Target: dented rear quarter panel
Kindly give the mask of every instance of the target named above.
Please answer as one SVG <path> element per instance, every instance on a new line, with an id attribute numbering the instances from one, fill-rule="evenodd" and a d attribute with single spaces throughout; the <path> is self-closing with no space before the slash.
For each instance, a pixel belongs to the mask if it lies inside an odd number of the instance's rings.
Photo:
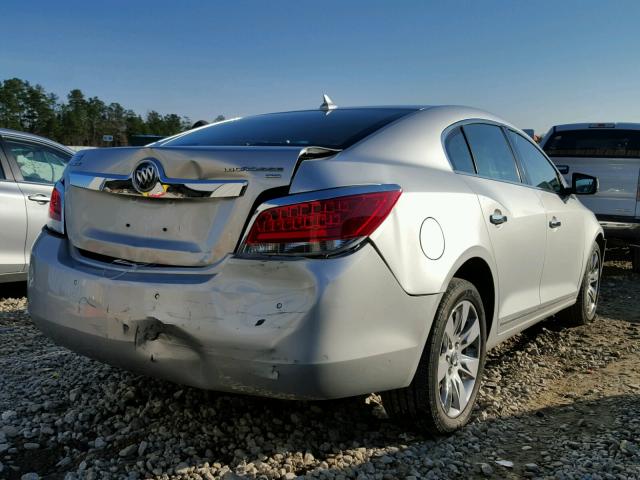
<path id="1" fill-rule="evenodd" d="M 302 162 L 290 188 L 293 193 L 358 184 L 375 184 L 398 183 L 402 188 L 403 193 L 393 211 L 371 237 L 372 242 L 407 295 L 430 295 L 443 293 L 456 271 L 468 260 L 475 257 L 482 258 L 492 271 L 497 302 L 499 292 L 498 279 L 492 249 L 477 196 L 460 176 L 453 174 L 442 145 L 442 132 L 460 120 L 461 115 L 499 121 L 497 117 L 472 109 L 453 107 L 433 107 L 406 117 L 374 134 L 370 138 L 331 158 Z M 441 228 L 445 246 L 442 255 L 436 259 L 430 259 L 424 253 L 420 241 L 422 223 L 429 218 L 435 219 Z"/>

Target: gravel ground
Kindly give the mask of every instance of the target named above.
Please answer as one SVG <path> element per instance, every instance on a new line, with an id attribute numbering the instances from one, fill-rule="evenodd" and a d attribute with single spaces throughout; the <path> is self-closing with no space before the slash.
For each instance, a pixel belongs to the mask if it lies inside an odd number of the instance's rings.
<path id="1" fill-rule="evenodd" d="M 25 298 L 8 298 L 6 288 L 0 296 L 0 478 L 15 479 L 136 478 L 172 479 L 255 478 L 410 479 L 475 478 L 640 479 L 640 275 L 631 273 L 629 262 L 611 261 L 606 265 L 599 319 L 587 327 L 566 328 L 555 319 L 547 320 L 490 352 L 476 417 L 469 426 L 449 437 L 432 437 L 388 421 L 377 396 L 329 402 L 287 402 L 207 392 L 130 374 L 70 353 L 47 340 L 29 321 Z"/>

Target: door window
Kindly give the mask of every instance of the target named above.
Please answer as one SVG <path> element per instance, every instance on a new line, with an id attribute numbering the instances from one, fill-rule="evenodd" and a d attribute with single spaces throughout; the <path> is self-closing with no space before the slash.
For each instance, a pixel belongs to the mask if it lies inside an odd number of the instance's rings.
<path id="1" fill-rule="evenodd" d="M 453 130 L 447 137 L 445 141 L 445 147 L 446 151 L 454 170 L 469 173 L 476 173 L 472 158 L 468 146 L 461 129 L 458 127 Z"/>
<path id="2" fill-rule="evenodd" d="M 28 143 L 23 143 L 18 141 L 8 140 L 5 144 L 18 166 L 24 181 L 48 184 L 53 184 L 61 177 L 65 167 L 71 156 L 69 155 L 44 146 Z"/>
<path id="3" fill-rule="evenodd" d="M 546 190 L 558 193 L 562 190 L 562 185 L 555 170 L 545 156 L 528 140 L 516 132 L 509 130 L 509 135 L 516 150 L 525 172 L 526 180 L 528 184 Z"/>
<path id="4" fill-rule="evenodd" d="M 514 157 L 503 132 L 499 126 L 487 124 L 471 124 L 464 125 L 463 129 L 470 147 L 476 166 L 478 174 L 490 178 L 515 182 L 520 182 L 520 180 Z"/>

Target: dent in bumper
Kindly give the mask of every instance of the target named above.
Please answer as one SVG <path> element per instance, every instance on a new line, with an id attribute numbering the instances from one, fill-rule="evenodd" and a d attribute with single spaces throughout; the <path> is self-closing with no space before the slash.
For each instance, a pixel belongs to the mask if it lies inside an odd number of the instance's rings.
<path id="1" fill-rule="evenodd" d="M 230 258 L 213 274 L 144 273 L 87 266 L 71 257 L 67 241 L 44 232 L 34 247 L 29 290 L 30 314 L 41 330 L 57 342 L 83 354 L 136 372 L 203 388 L 289 398 L 335 398 L 406 386 L 410 382 L 428 333 L 439 296 L 408 296 L 399 286 L 374 249 L 368 246 L 346 257 L 326 260 L 251 260 Z"/>

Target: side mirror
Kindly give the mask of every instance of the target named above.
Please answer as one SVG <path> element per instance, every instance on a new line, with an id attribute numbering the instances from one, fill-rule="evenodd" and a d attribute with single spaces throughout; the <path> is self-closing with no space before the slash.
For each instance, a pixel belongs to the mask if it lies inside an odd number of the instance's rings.
<path id="1" fill-rule="evenodd" d="M 592 195 L 598 192 L 598 181 L 597 177 L 576 172 L 572 174 L 572 180 L 571 193 L 579 195 Z"/>

